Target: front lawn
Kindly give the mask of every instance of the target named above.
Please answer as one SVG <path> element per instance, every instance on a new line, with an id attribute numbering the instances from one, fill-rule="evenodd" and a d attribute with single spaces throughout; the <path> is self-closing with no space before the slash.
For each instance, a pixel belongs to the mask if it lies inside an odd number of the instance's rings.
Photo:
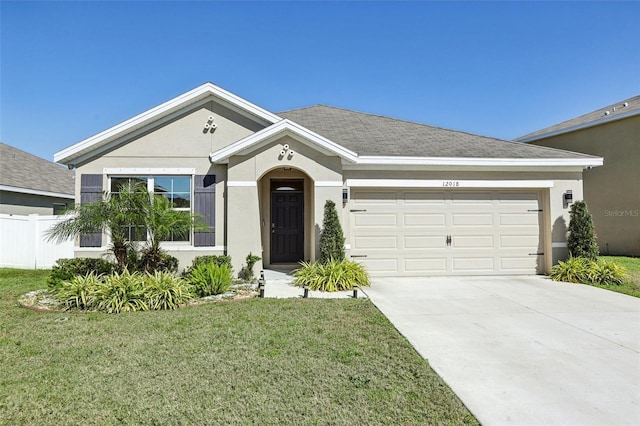
<path id="1" fill-rule="evenodd" d="M 26 292 L 46 287 L 47 271 L 0 270 L 0 424 L 428 424 L 478 423 L 448 387 L 368 300 L 288 299 L 254 299 L 249 301 L 208 304 L 171 311 L 156 311 L 116 314 L 88 313 L 38 313 L 17 306 L 16 300 Z"/>
<path id="2" fill-rule="evenodd" d="M 640 258 L 616 256 L 599 256 L 602 258 L 611 261 L 613 261 L 627 269 L 628 275 L 626 281 L 621 285 L 604 286 L 596 285 L 596 286 L 610 290 L 638 297 L 640 297 Z"/>

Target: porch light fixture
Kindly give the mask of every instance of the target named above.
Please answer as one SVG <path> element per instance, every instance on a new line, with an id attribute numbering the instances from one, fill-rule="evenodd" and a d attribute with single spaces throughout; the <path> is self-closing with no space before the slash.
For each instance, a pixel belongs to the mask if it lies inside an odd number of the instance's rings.
<path id="1" fill-rule="evenodd" d="M 343 205 L 346 205 L 348 202 L 349 195 L 348 190 L 348 188 L 343 188 L 342 191 L 342 199 Z"/>
<path id="2" fill-rule="evenodd" d="M 567 208 L 572 202 L 573 204 L 573 197 L 572 190 L 567 190 L 563 195 L 563 202 L 564 208 Z"/>

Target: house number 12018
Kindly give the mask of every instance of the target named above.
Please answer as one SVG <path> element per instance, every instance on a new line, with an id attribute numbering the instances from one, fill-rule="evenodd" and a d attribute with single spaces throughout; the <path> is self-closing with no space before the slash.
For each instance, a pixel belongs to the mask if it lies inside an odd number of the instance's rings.
<path id="1" fill-rule="evenodd" d="M 443 181 L 443 187 L 458 187 L 460 186 L 460 182 L 458 181 Z"/>

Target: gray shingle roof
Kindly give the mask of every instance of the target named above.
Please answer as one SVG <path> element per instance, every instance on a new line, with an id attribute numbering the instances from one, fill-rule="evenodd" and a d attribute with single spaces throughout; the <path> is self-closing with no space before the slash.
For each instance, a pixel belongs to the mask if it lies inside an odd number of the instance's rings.
<path id="1" fill-rule="evenodd" d="M 363 156 L 455 157 L 472 158 L 518 158 L 537 159 L 594 158 L 588 155 L 487 137 L 381 116 L 321 105 L 280 112 L 278 115 L 291 120 Z"/>
<path id="2" fill-rule="evenodd" d="M 67 194 L 73 196 L 75 192 L 74 175 L 75 173 L 62 166 L 0 142 L 0 185 L 4 185 L 28 189 Z"/>
<path id="3" fill-rule="evenodd" d="M 569 132 L 572 128 L 598 124 L 613 120 L 630 114 L 636 112 L 640 112 L 640 95 L 638 95 L 611 105 L 601 108 L 597 110 L 566 121 L 531 133 L 518 138 L 515 140 L 535 140 L 540 136 L 565 130 Z"/>

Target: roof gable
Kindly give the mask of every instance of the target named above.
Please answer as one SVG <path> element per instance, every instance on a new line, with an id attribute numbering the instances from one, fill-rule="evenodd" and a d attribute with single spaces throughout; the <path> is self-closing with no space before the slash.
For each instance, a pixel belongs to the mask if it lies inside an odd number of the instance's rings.
<path id="1" fill-rule="evenodd" d="M 64 167 L 0 142 L 0 188 L 10 191 L 28 193 L 41 193 L 41 195 L 60 196 L 64 198 L 73 198 L 75 190 L 74 172 Z"/>
<path id="2" fill-rule="evenodd" d="M 54 161 L 66 164 L 74 164 L 85 161 L 97 153 L 100 149 L 122 137 L 129 135 L 135 132 L 140 132 L 148 126 L 163 121 L 167 121 L 176 116 L 186 108 L 206 103 L 213 100 L 232 110 L 249 117 L 267 126 L 281 120 L 281 118 L 211 83 L 206 83 L 196 88 L 176 97 L 156 107 L 146 111 L 130 119 L 54 154 Z"/>
<path id="3" fill-rule="evenodd" d="M 591 127 L 610 122 L 633 116 L 640 115 L 640 94 L 623 101 L 610 105 L 580 116 L 537 131 L 515 139 L 521 142 L 528 142 L 540 139 L 574 131 L 585 128 Z"/>
<path id="4" fill-rule="evenodd" d="M 256 133 L 240 140 L 224 148 L 210 154 L 210 161 L 213 163 L 227 163 L 230 156 L 237 155 L 246 155 L 263 146 L 285 136 L 289 136 L 316 149 L 326 154 L 339 156 L 343 160 L 350 163 L 357 161 L 357 154 L 298 124 L 287 119 L 285 119 Z"/>

